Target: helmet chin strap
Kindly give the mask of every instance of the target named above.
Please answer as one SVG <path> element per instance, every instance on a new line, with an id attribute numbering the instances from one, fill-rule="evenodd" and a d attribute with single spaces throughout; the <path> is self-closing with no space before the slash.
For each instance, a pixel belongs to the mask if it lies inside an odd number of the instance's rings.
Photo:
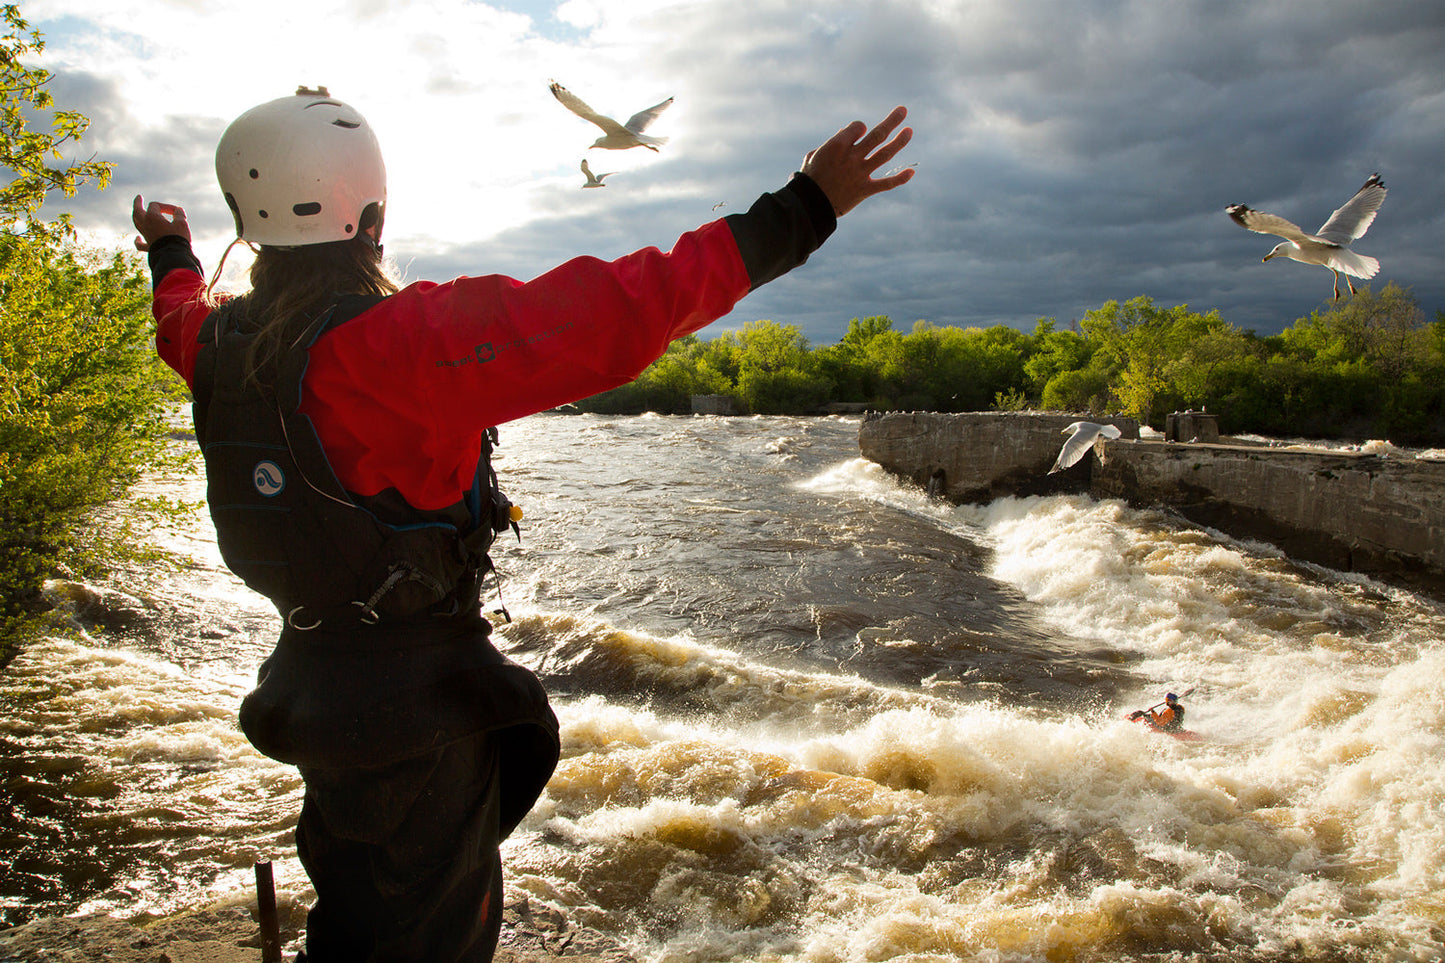
<path id="1" fill-rule="evenodd" d="M 245 243 L 252 251 L 254 255 L 259 249 L 256 245 L 238 236 L 226 248 L 205 290 L 204 298 L 206 302 L 213 303 L 213 290 L 221 275 L 227 258 L 232 249 L 239 243 Z"/>

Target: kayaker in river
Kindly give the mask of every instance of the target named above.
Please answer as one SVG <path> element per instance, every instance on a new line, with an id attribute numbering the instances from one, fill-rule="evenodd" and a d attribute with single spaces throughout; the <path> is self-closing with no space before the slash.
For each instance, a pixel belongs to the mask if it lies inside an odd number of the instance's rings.
<path id="1" fill-rule="evenodd" d="M 181 207 L 134 198 L 133 220 L 152 269 L 158 352 L 193 389 L 196 436 L 205 456 L 208 502 L 227 567 L 275 603 L 283 619 L 280 638 L 241 707 L 240 726 L 260 752 L 299 768 L 306 787 L 295 842 L 318 899 L 308 916 L 304 961 L 485 962 L 493 957 L 503 913 L 500 845 L 540 795 L 559 757 L 558 726 L 538 679 L 494 649 L 479 600 L 493 538 L 518 520 L 491 470 L 493 426 L 596 394 L 634 379 L 674 341 L 725 315 L 750 291 L 804 263 L 856 204 L 909 181 L 913 169 L 875 176 L 912 138 L 901 106 L 871 129 L 856 120 L 805 156 L 798 174 L 750 207 L 684 234 L 667 254 L 649 247 L 611 262 L 578 257 L 527 283 L 493 275 L 397 286 L 383 267 L 381 237 L 386 205 L 385 172 L 377 140 L 361 114 L 323 89 L 304 89 L 241 114 L 220 137 L 215 169 L 238 236 L 257 250 L 248 293 L 212 298 Z"/>
<path id="2" fill-rule="evenodd" d="M 1180 702 L 1177 694 L 1171 692 L 1166 694 L 1165 700 L 1160 711 L 1154 711 L 1160 707 L 1155 707 L 1145 710 L 1136 710 L 1129 718 L 1134 721 L 1146 716 L 1156 728 L 1166 732 L 1176 732 L 1182 729 L 1185 713 L 1185 706 Z"/>

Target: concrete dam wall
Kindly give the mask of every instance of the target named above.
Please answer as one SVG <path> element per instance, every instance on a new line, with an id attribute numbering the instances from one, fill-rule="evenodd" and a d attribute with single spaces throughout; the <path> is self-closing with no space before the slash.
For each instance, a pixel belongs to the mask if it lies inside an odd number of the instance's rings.
<path id="1" fill-rule="evenodd" d="M 1118 498 L 1137 506 L 1165 506 L 1191 521 L 1235 535 L 1273 543 L 1290 555 L 1342 570 L 1384 574 L 1420 574 L 1433 584 L 1445 582 L 1445 461 L 1355 452 L 1303 450 L 1240 444 L 1139 440 L 1138 424 L 1128 419 L 1103 419 L 1121 429 L 1121 439 L 1098 441 L 1091 455 L 1070 469 L 1048 475 L 1065 437 L 1061 431 L 1079 416 L 1025 412 L 991 412 L 958 414 L 906 413 L 869 415 L 860 428 L 860 452 L 886 469 L 956 503 L 988 501 L 999 496 L 1088 492 L 1099 498 Z"/>

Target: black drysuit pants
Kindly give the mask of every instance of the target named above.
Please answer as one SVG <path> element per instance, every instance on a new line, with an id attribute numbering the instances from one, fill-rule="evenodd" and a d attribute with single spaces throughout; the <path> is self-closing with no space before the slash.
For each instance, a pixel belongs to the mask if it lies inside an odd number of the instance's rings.
<path id="1" fill-rule="evenodd" d="M 298 854 L 315 888 L 318 900 L 307 916 L 306 963 L 485 963 L 493 958 L 501 924 L 503 892 L 499 849 L 499 755 L 495 736 L 483 732 L 427 754 L 376 768 L 300 769 L 307 788 L 297 831 Z"/>

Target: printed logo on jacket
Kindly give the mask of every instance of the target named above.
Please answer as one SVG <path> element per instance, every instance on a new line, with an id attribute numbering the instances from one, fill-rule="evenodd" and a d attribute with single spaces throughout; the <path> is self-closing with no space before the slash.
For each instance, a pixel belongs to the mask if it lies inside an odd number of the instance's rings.
<path id="1" fill-rule="evenodd" d="M 273 461 L 266 460 L 256 464 L 253 470 L 252 477 L 253 483 L 257 491 L 264 497 L 273 497 L 285 489 L 285 476 L 280 466 Z"/>

